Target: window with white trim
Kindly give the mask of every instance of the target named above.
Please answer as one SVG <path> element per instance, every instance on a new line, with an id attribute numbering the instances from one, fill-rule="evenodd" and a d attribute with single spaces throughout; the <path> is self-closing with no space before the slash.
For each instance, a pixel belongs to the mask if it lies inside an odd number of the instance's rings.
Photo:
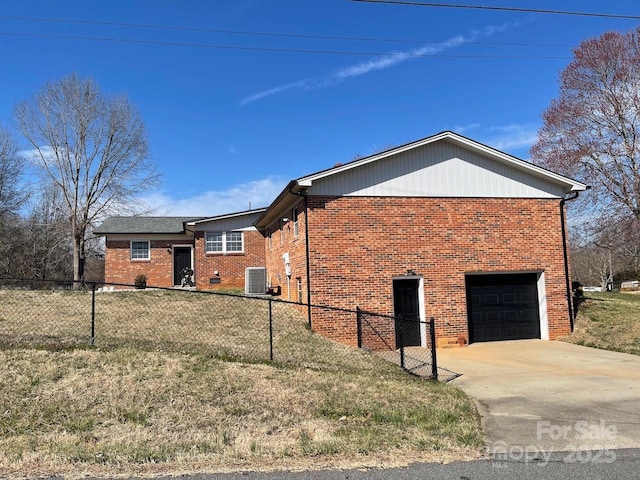
<path id="1" fill-rule="evenodd" d="M 284 245 L 284 229 L 285 223 L 284 219 L 280 219 L 280 235 L 281 245 Z"/>
<path id="2" fill-rule="evenodd" d="M 205 232 L 205 249 L 206 253 L 244 253 L 243 232 Z"/>
<path id="3" fill-rule="evenodd" d="M 130 256 L 131 260 L 150 260 L 150 241 L 131 241 L 130 248 Z"/>
<path id="4" fill-rule="evenodd" d="M 303 295 L 302 282 L 302 278 L 297 276 L 296 280 L 297 298 L 298 303 L 303 303 Z"/>
<path id="5" fill-rule="evenodd" d="M 298 237 L 299 233 L 298 214 L 297 206 L 292 209 L 293 232 L 294 237 Z"/>
<path id="6" fill-rule="evenodd" d="M 226 232 L 225 241 L 226 239 L 226 246 L 225 250 L 228 252 L 243 252 L 243 237 L 242 232 Z"/>

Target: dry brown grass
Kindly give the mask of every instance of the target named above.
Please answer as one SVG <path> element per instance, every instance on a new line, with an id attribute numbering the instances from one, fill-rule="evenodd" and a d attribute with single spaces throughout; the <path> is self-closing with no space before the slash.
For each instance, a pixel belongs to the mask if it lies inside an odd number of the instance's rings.
<path id="1" fill-rule="evenodd" d="M 305 328 L 304 319 L 292 310 L 280 313 L 282 333 L 279 340 L 288 360 L 272 364 L 233 353 L 219 355 L 217 348 L 181 352 L 173 349 L 155 350 L 124 345 L 98 349 L 56 348 L 38 349 L 15 346 L 0 351 L 0 477 L 64 475 L 74 477 L 86 475 L 157 475 L 249 469 L 308 468 L 396 464 L 419 460 L 430 461 L 476 457 L 482 440 L 478 416 L 469 398 L 453 387 L 410 377 L 393 366 L 367 354 L 322 339 Z M 247 324 L 241 330 L 219 318 L 215 344 L 249 335 Z M 156 306 L 161 298 L 147 291 L 136 302 L 148 294 Z M 69 302 L 58 312 L 69 311 Z M 142 307 L 135 315 L 145 315 Z M 178 343 L 184 348 L 184 337 Z"/>
<path id="2" fill-rule="evenodd" d="M 573 343 L 598 348 L 640 355 L 640 295 L 633 293 L 595 293 L 589 292 L 581 306 L 576 320 L 574 333 L 563 340 Z"/>

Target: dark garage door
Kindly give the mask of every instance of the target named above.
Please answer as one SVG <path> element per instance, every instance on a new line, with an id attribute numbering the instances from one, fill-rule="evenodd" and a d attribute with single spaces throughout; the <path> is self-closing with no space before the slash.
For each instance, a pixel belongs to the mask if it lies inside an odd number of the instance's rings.
<path id="1" fill-rule="evenodd" d="M 470 342 L 507 340 L 540 338 L 539 310 L 537 288 L 537 274 L 472 275 L 466 276 L 468 315 Z"/>

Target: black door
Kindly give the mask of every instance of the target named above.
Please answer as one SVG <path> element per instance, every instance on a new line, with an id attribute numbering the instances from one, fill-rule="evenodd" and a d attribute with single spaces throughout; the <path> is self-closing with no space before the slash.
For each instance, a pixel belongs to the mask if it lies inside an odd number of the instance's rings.
<path id="1" fill-rule="evenodd" d="M 174 285 L 181 285 L 182 281 L 182 272 L 185 267 L 191 268 L 191 247 L 174 247 L 174 275 L 173 273 L 174 280 Z"/>
<path id="2" fill-rule="evenodd" d="M 419 279 L 394 279 L 393 284 L 395 325 L 396 343 L 396 348 L 403 346 L 421 346 L 419 304 L 418 295 Z"/>
<path id="3" fill-rule="evenodd" d="M 471 275 L 466 278 L 468 315 L 470 342 L 475 342 L 540 338 L 540 329 L 537 284 L 537 274 L 507 274 L 503 275 Z"/>

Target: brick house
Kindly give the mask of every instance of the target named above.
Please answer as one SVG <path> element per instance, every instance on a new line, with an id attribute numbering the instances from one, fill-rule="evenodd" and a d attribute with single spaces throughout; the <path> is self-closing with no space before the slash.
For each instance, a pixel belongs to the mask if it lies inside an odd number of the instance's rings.
<path id="1" fill-rule="evenodd" d="M 439 345 L 495 340 L 529 338 L 553 339 L 570 332 L 572 319 L 563 205 L 589 187 L 449 131 L 290 181 L 268 208 L 236 215 L 244 221 L 245 232 L 261 236 L 262 243 L 243 266 L 266 267 L 266 284 L 281 287 L 282 298 L 306 303 L 372 311 L 388 315 L 401 315 L 424 320 L 434 316 Z M 212 267 L 198 239 L 208 232 L 222 232 L 222 217 L 184 222 L 184 234 L 193 234 L 197 288 L 208 288 Z M 355 320 L 343 321 L 328 313 L 315 309 L 311 319 L 314 331 L 351 346 L 357 343 Z M 409 344 L 426 346 L 425 329 L 417 322 L 415 331 L 409 332 Z M 107 281 L 112 281 L 110 251 L 115 246 L 107 235 Z M 134 263 L 124 257 L 124 270 Z M 236 281 L 243 283 L 238 268 Z"/>
<path id="2" fill-rule="evenodd" d="M 227 288 L 244 288 L 246 267 L 259 267 L 265 265 L 264 237 L 252 224 L 266 209 L 257 209 L 207 218 L 177 217 L 108 217 L 94 233 L 105 237 L 105 280 L 110 283 L 130 285 L 138 274 L 145 274 L 150 286 L 167 287 L 182 286 L 182 271 L 186 268 L 193 270 L 193 281 L 200 289 Z"/>

